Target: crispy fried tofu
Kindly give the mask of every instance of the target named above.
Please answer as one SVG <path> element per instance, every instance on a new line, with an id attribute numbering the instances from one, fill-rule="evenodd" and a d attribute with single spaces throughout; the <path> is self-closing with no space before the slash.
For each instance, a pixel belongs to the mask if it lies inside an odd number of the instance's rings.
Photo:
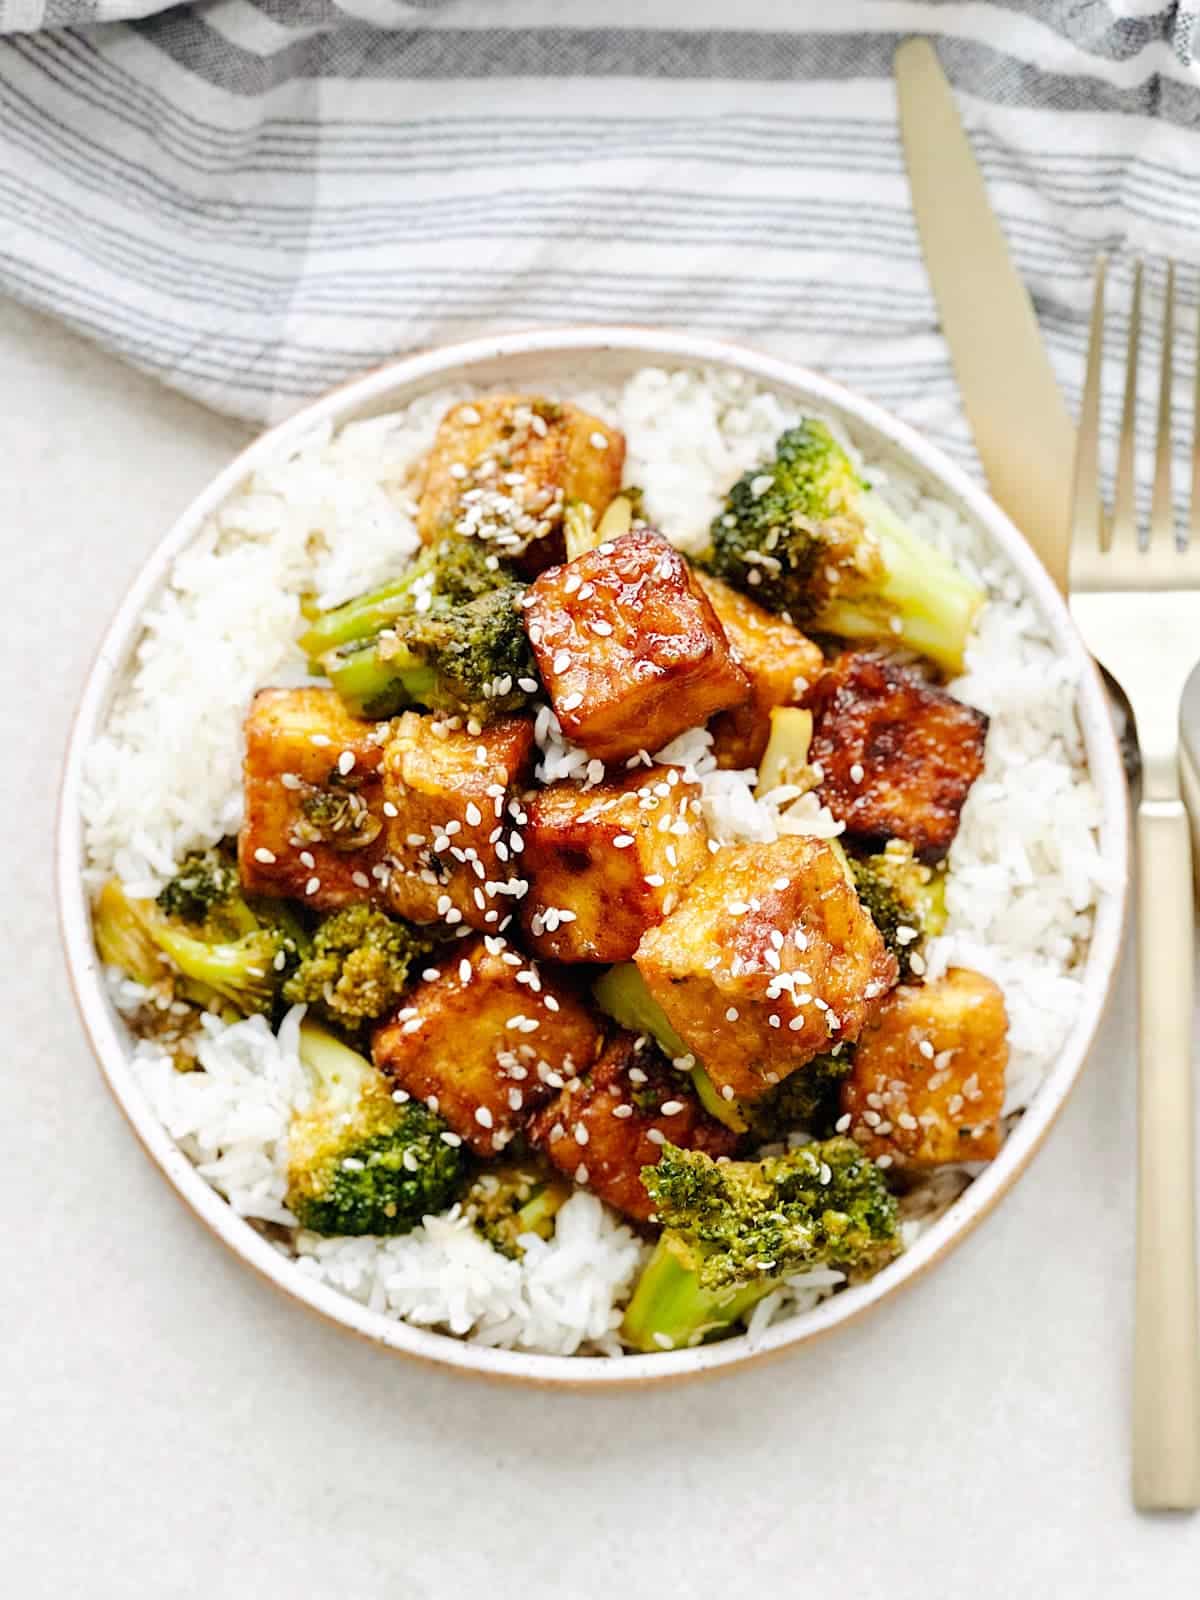
<path id="1" fill-rule="evenodd" d="M 524 881 L 519 866 L 521 807 L 514 793 L 528 775 L 533 747 L 532 723 L 521 717 L 500 718 L 475 735 L 449 725 L 439 717 L 408 712 L 396 719 L 383 758 L 383 793 L 391 839 L 387 896 L 391 909 L 417 923 L 460 922 L 484 931 L 496 931 L 515 909 Z"/>
<path id="2" fill-rule="evenodd" d="M 897 965 L 848 880 L 838 855 L 825 840 L 789 835 L 770 844 L 747 844 L 721 849 L 685 892 L 674 912 L 645 934 L 635 955 L 636 965 L 673 1026 L 703 1063 L 715 1086 L 729 1098 L 752 1101 L 837 1040 L 854 1041 L 897 978 Z"/>
<path id="3" fill-rule="evenodd" d="M 533 395 L 492 395 L 452 407 L 442 420 L 429 458 L 417 523 L 425 543 L 454 530 L 487 540 L 499 555 L 515 560 L 527 577 L 564 558 L 563 511 L 572 500 L 588 504 L 597 522 L 620 487 L 625 453 L 624 434 L 569 403 L 556 403 Z"/>
<path id="4" fill-rule="evenodd" d="M 535 1111 L 577 1074 L 586 1071 L 597 1057 L 603 1039 L 601 1023 L 571 988 L 557 981 L 500 937 L 486 936 L 450 945 L 436 960 L 437 977 L 422 978 L 395 1016 L 376 1030 L 373 1040 L 373 1060 L 400 1088 L 436 1109 L 458 1136 L 480 1155 L 491 1156 L 502 1150 Z"/>
<path id="5" fill-rule="evenodd" d="M 705 723 L 712 714 L 746 701 L 750 693 L 750 680 L 736 660 L 719 620 L 684 559 L 660 535 L 641 527 L 540 575 L 525 597 L 526 626 L 544 684 L 565 735 L 604 761 L 626 758 L 639 750 L 655 751 L 686 729 Z"/>
<path id="6" fill-rule="evenodd" d="M 616 962 L 630 959 L 643 933 L 674 907 L 680 892 L 708 860 L 707 831 L 701 812 L 699 786 L 682 780 L 675 767 L 638 768 L 622 781 L 587 788 L 565 781 L 536 791 L 526 802 L 525 848 L 521 864 L 531 887 L 520 908 L 528 943 L 541 957 L 566 962 Z"/>
<path id="7" fill-rule="evenodd" d="M 380 895 L 379 870 L 387 855 L 388 841 L 381 770 L 387 726 L 351 718 L 335 691 L 327 688 L 265 688 L 256 694 L 245 723 L 244 820 L 239 836 L 239 865 L 243 885 L 249 893 L 299 899 L 319 910 L 331 910 Z"/>
<path id="8" fill-rule="evenodd" d="M 991 980 L 969 969 L 951 969 L 945 976 L 925 984 L 898 986 L 860 1036 L 851 1073 L 841 1088 L 843 1127 L 874 1157 L 889 1164 L 921 1166 L 991 1159 L 999 1152 L 1008 1055 L 1006 1011 L 1002 992 Z"/>
<path id="9" fill-rule="evenodd" d="M 819 648 L 794 626 L 714 577 L 696 572 L 696 578 L 710 602 L 733 649 L 751 683 L 751 698 L 744 704 L 721 713 L 712 720 L 713 750 L 721 767 L 735 770 L 759 766 L 770 735 L 770 712 L 774 707 L 797 704 L 822 671 L 825 661 Z"/>
<path id="10" fill-rule="evenodd" d="M 611 1040 L 590 1072 L 568 1083 L 554 1101 L 541 1110 L 530 1127 L 530 1138 L 558 1169 L 620 1211 L 640 1222 L 650 1221 L 654 1210 L 640 1177 L 642 1167 L 658 1164 L 664 1140 L 684 1148 L 702 1150 L 714 1158 L 732 1154 L 738 1137 L 703 1110 L 693 1090 L 690 1076 L 671 1067 L 643 1036 L 621 1031 Z"/>
<path id="11" fill-rule="evenodd" d="M 802 703 L 813 712 L 814 726 L 809 758 L 823 773 L 817 793 L 857 845 L 879 849 L 892 837 L 908 841 L 922 860 L 932 863 L 945 855 L 953 841 L 967 793 L 983 769 L 987 716 L 867 649 L 843 652 L 807 693 Z"/>

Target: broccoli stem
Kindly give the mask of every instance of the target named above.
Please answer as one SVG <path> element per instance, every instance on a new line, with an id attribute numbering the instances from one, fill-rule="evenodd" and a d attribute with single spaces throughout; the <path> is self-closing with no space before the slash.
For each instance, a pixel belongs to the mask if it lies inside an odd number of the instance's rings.
<path id="1" fill-rule="evenodd" d="M 926 656 L 952 675 L 962 672 L 966 642 L 984 596 L 978 586 L 963 576 L 945 556 L 912 533 L 888 505 L 874 494 L 866 494 L 862 505 L 865 521 L 878 540 L 887 575 L 869 598 L 835 600 L 823 608 L 814 625 L 820 630 L 855 639 L 875 640 L 889 637 Z"/>
<path id="2" fill-rule="evenodd" d="M 328 657 L 325 664 L 330 681 L 351 713 L 368 718 L 392 716 L 412 704 L 428 704 L 438 682 L 438 672 L 404 647 L 394 642 L 385 656 L 372 640 L 361 648 Z"/>
<path id="3" fill-rule="evenodd" d="M 554 1232 L 553 1220 L 571 1193 L 565 1186 L 555 1183 L 547 1183 L 534 1193 L 531 1197 L 516 1213 L 520 1234 L 533 1233 L 544 1239 L 549 1239 Z"/>
<path id="4" fill-rule="evenodd" d="M 737 1133 L 744 1131 L 748 1124 L 735 1104 L 724 1099 L 717 1090 L 702 1064 L 671 1025 L 665 1013 L 651 994 L 640 971 L 632 961 L 615 965 L 602 974 L 593 987 L 593 995 L 599 1007 L 624 1027 L 636 1032 L 649 1034 L 673 1061 L 689 1056 L 695 1061 L 691 1074 L 697 1094 L 706 1111 L 717 1120 Z"/>
<path id="5" fill-rule="evenodd" d="M 326 612 L 318 612 L 311 626 L 298 640 L 300 647 L 312 661 L 333 650 L 357 640 L 371 638 L 409 607 L 412 575 L 397 579 Z"/>
<path id="6" fill-rule="evenodd" d="M 767 1279 L 729 1289 L 711 1290 L 701 1287 L 688 1244 L 677 1235 L 665 1231 L 638 1282 L 625 1313 L 621 1329 L 623 1340 L 638 1350 L 649 1352 L 693 1346 L 734 1323 L 777 1286 L 777 1280 Z"/>

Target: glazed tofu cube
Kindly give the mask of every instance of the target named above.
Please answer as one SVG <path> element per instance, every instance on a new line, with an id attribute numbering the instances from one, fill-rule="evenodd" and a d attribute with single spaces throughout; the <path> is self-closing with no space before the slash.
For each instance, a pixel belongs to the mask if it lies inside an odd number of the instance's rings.
<path id="1" fill-rule="evenodd" d="M 715 713 L 748 699 L 750 680 L 736 660 L 719 620 L 684 559 L 662 537 L 647 529 L 635 529 L 539 576 L 525 597 L 527 630 L 544 684 L 564 734 L 602 760 L 619 760 L 642 750 L 654 751 L 687 729 L 703 724 Z"/>
<path id="2" fill-rule="evenodd" d="M 818 679 L 802 703 L 813 712 L 814 726 L 809 758 L 824 774 L 816 793 L 845 827 L 849 838 L 866 849 L 881 849 L 891 837 L 909 842 L 920 859 L 932 863 L 946 854 L 956 834 L 963 803 L 983 768 L 988 719 L 986 715 L 870 651 L 847 651 Z"/>
<path id="3" fill-rule="evenodd" d="M 903 985 L 894 990 L 860 1036 L 851 1073 L 842 1086 L 842 1117 L 838 1130 L 849 1132 L 881 1164 L 921 1166 L 992 1159 L 1000 1149 L 1008 1051 L 1006 1010 L 1002 993 L 992 981 L 969 969 L 952 969 L 943 977 L 922 985 Z"/>
<path id="4" fill-rule="evenodd" d="M 571 989 L 553 979 L 500 937 L 487 936 L 450 945 L 437 959 L 434 976 L 423 978 L 394 1017 L 374 1032 L 373 1060 L 399 1087 L 439 1112 L 454 1133 L 483 1157 L 501 1152 L 535 1110 L 596 1059 L 602 1042 L 602 1024 Z"/>
<path id="5" fill-rule="evenodd" d="M 644 1036 L 621 1031 L 610 1041 L 592 1070 L 568 1083 L 558 1096 L 538 1114 L 530 1128 L 530 1138 L 559 1170 L 629 1217 L 644 1223 L 651 1219 L 654 1210 L 640 1177 L 642 1168 L 658 1163 L 663 1142 L 703 1151 L 715 1158 L 733 1153 L 738 1137 L 704 1111 L 694 1093 L 690 1076 L 671 1067 Z"/>
<path id="6" fill-rule="evenodd" d="M 379 873 L 388 845 L 381 769 L 388 726 L 351 718 L 333 689 L 313 687 L 262 689 L 254 698 L 245 724 L 244 821 L 239 836 L 239 867 L 244 888 L 252 894 L 297 898 L 321 911 L 380 896 Z"/>
<path id="7" fill-rule="evenodd" d="M 533 747 L 532 723 L 522 717 L 501 718 L 474 735 L 435 716 L 407 712 L 395 720 L 384 754 L 383 793 L 391 839 L 387 896 L 391 909 L 414 922 L 462 924 L 485 931 L 498 931 L 510 916 L 525 888 L 516 864 L 521 844 L 518 819 L 524 815 L 513 793 L 528 775 Z"/>
<path id="8" fill-rule="evenodd" d="M 770 712 L 775 707 L 797 704 L 825 667 L 821 650 L 789 622 L 763 608 L 719 580 L 697 572 L 696 578 L 709 600 L 751 684 L 751 697 L 745 704 L 720 713 L 710 724 L 714 752 L 721 768 L 738 769 L 758 767 L 770 736 Z"/>
<path id="9" fill-rule="evenodd" d="M 685 891 L 677 908 L 643 938 L 634 959 L 655 999 L 725 1098 L 752 1101 L 837 1040 L 854 1041 L 897 979 L 897 965 L 848 880 L 838 855 L 824 839 L 789 835 L 770 844 L 747 844 L 721 849 Z"/>
<path id="10" fill-rule="evenodd" d="M 701 812 L 699 785 L 683 781 L 675 767 L 639 768 L 625 780 L 586 788 L 564 781 L 537 791 L 528 799 L 523 868 L 530 886 L 520 910 L 529 945 L 542 957 L 565 962 L 618 962 L 630 959 L 643 933 L 673 908 L 682 889 L 708 861 L 707 831 Z"/>
<path id="11" fill-rule="evenodd" d="M 577 407 L 532 395 L 493 395 L 452 407 L 443 418 L 429 459 L 418 518 L 419 532 L 427 543 L 453 530 L 484 539 L 503 557 L 515 560 L 528 577 L 565 558 L 563 515 L 565 505 L 578 500 L 590 506 L 597 522 L 620 487 L 625 453 L 624 435 Z"/>

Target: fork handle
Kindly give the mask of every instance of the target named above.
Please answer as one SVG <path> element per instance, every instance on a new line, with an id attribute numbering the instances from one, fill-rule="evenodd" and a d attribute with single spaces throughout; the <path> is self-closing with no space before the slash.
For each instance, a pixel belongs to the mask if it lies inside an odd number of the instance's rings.
<path id="1" fill-rule="evenodd" d="M 1179 799 L 1142 799 L 1137 818 L 1139 882 L 1139 1161 L 1134 1389 L 1133 1496 L 1141 1509 L 1192 1509 L 1200 1505 L 1200 1333 L 1197 1322 L 1193 1092 L 1191 1057 L 1194 936 L 1190 829 L 1185 808 Z"/>

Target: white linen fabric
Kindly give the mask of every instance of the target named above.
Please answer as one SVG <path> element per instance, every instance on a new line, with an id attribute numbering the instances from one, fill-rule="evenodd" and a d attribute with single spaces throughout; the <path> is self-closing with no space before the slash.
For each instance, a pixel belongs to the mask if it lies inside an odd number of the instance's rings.
<path id="1" fill-rule="evenodd" d="M 1148 259 L 1151 319 L 1167 256 L 1200 264 L 1200 39 L 1196 5 L 1072 0 L 740 0 L 316 0 L 223 0 L 168 9 L 140 0 L 0 0 L 0 289 L 59 318 L 172 385 L 228 413 L 266 421 L 391 354 L 496 329 L 543 324 L 631 321 L 728 335 L 827 371 L 889 406 L 969 463 L 971 450 L 920 255 L 896 127 L 891 62 L 898 41 L 917 32 L 933 38 L 956 90 L 992 195 L 1072 401 L 1080 388 L 1093 258 L 1109 251 L 1120 300 L 1136 253 Z M 1114 432 L 1119 399 L 1113 386 L 1105 419 Z M 1176 421 L 1181 447 L 1191 416 L 1181 403 Z"/>

